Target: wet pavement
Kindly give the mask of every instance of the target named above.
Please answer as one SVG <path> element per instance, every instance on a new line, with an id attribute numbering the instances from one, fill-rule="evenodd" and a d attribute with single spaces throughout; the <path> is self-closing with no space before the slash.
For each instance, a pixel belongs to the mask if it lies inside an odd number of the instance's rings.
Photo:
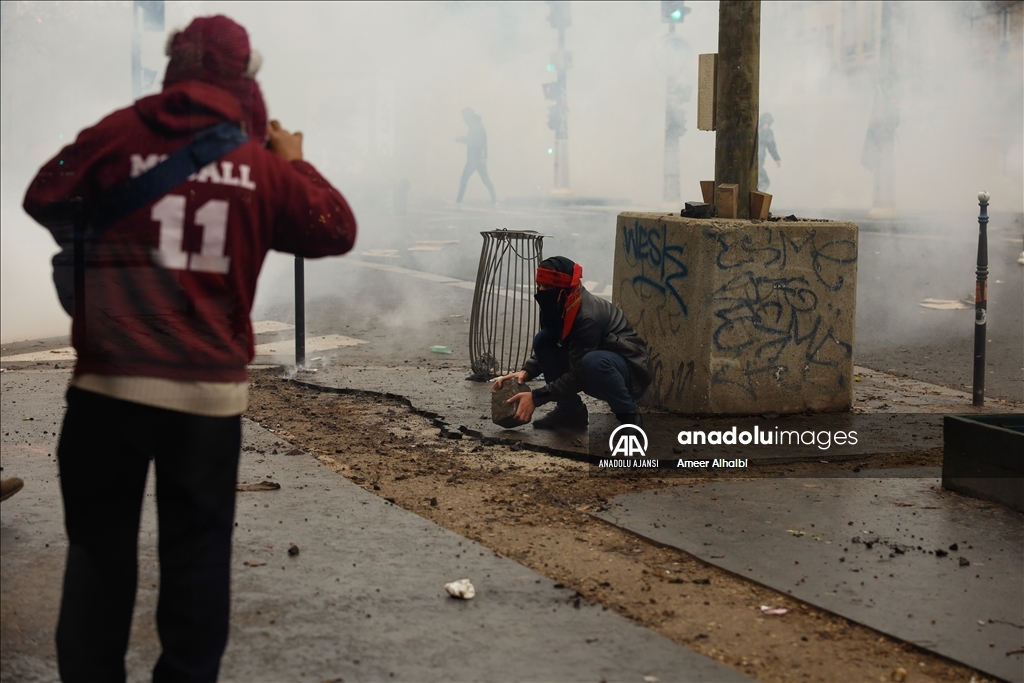
<path id="1" fill-rule="evenodd" d="M 1024 681 L 1024 655 L 1020 650 L 1024 633 L 1024 515 L 1003 506 L 969 498 L 942 489 L 939 478 L 895 478 L 891 472 L 875 471 L 844 478 L 750 480 L 687 485 L 615 497 L 596 516 L 651 540 L 677 548 L 728 571 L 1005 680 Z"/>
<path id="2" fill-rule="evenodd" d="M 279 490 L 239 492 L 233 560 L 233 612 L 230 642 L 222 664 L 222 681 L 342 680 L 515 680 L 532 681 L 641 680 L 652 675 L 661 681 L 742 681 L 745 676 L 582 599 L 542 576 L 475 543 L 397 507 L 338 476 L 259 426 L 245 421 L 240 482 L 278 482 Z M 26 488 L 3 504 L 0 543 L 2 650 L 0 677 L 6 681 L 49 681 L 57 678 L 53 640 L 66 547 L 54 453 L 69 371 L 34 365 L 2 373 L 3 477 L 20 476 Z M 127 661 L 132 682 L 147 680 L 159 651 L 154 625 L 157 580 L 155 510 L 151 479 L 144 506 L 140 546 L 139 593 Z M 461 601 L 446 596 L 445 582 L 469 577 L 478 591 L 473 601 Z"/>

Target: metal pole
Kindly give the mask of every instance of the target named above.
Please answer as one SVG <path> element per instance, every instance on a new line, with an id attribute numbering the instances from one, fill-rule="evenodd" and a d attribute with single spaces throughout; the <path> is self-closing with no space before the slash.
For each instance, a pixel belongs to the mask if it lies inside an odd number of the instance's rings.
<path id="1" fill-rule="evenodd" d="M 565 59 L 565 27 L 558 27 L 558 48 L 560 55 L 557 73 L 558 92 L 561 94 L 556 104 L 561 110 L 561 124 L 556 131 L 554 169 L 554 194 L 569 194 L 568 140 L 567 108 L 567 77 Z"/>
<path id="2" fill-rule="evenodd" d="M 989 193 L 983 191 L 978 194 L 980 213 L 978 218 L 979 232 L 977 259 L 975 305 L 975 326 L 973 382 L 973 406 L 984 406 L 985 362 L 987 323 L 987 284 L 988 274 L 987 229 L 988 219 L 987 210 L 990 197 Z"/>
<path id="3" fill-rule="evenodd" d="M 673 108 L 676 104 L 672 100 L 676 95 L 678 84 L 676 75 L 670 73 L 667 77 L 666 98 L 666 106 L 663 173 L 663 202 L 674 206 L 680 202 L 680 156 L 679 151 L 680 141 L 677 132 L 672 124 L 674 117 Z M 670 23 L 668 27 L 669 34 L 675 34 L 675 25 Z"/>
<path id="4" fill-rule="evenodd" d="M 297 369 L 305 368 L 305 321 L 304 298 L 304 261 L 303 257 L 295 256 L 295 263 L 295 364 Z"/>
<path id="5" fill-rule="evenodd" d="M 895 3 L 890 0 L 884 0 L 881 4 L 881 24 L 880 29 L 878 78 L 875 96 L 876 100 L 875 113 L 880 118 L 874 122 L 878 158 L 874 173 L 873 206 L 868 216 L 879 218 L 892 218 L 895 214 L 896 201 L 895 194 L 895 135 L 899 122 L 899 103 L 896 93 L 896 73 L 893 46 L 893 15 L 896 10 Z"/>
<path id="6" fill-rule="evenodd" d="M 131 60 L 132 98 L 135 100 L 141 97 L 142 89 L 141 43 L 140 10 L 136 3 L 132 2 L 132 25 Z"/>

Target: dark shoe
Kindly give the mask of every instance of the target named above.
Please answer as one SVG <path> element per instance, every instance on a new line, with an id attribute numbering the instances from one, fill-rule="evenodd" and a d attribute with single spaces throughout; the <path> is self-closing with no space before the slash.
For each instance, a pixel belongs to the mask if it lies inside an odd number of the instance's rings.
<path id="1" fill-rule="evenodd" d="M 643 428 L 643 421 L 642 414 L 638 412 L 634 413 L 616 413 L 615 415 L 621 424 L 630 424 L 638 427 Z"/>
<path id="2" fill-rule="evenodd" d="M 587 408 L 584 404 L 580 403 L 576 408 L 566 408 L 558 406 L 544 417 L 534 421 L 534 428 L 539 429 L 586 429 L 589 421 Z"/>

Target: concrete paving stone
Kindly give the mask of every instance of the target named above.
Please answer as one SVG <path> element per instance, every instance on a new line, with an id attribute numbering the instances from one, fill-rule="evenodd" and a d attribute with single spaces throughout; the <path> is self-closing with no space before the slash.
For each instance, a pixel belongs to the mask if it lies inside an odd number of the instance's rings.
<path id="1" fill-rule="evenodd" d="M 230 641 L 221 668 L 222 681 L 346 680 L 513 680 L 532 681 L 639 680 L 652 675 L 663 681 L 742 681 L 747 677 L 585 600 L 574 608 L 575 593 L 512 561 L 359 488 L 307 456 L 287 456 L 294 447 L 252 422 L 245 421 L 240 482 L 269 480 L 282 484 L 280 490 L 238 493 L 233 560 L 233 610 Z M 3 477 L 18 476 L 26 481 L 24 490 L 3 504 L 0 543 L 2 642 L 1 679 L 41 682 L 57 678 L 53 640 L 66 547 L 54 456 L 68 370 L 10 370 L 2 374 Z M 155 504 L 151 477 L 144 505 L 139 557 L 139 590 L 127 663 L 131 682 L 148 680 L 159 651 L 154 622 L 157 582 Z M 472 601 L 460 601 L 446 596 L 445 582 L 470 577 L 478 593 Z"/>
<path id="2" fill-rule="evenodd" d="M 841 479 L 799 479 L 714 482 L 618 496 L 595 516 L 649 539 L 681 549 L 709 563 L 829 611 L 1008 681 L 1024 682 L 1024 656 L 1019 652 L 1024 624 L 1024 515 L 1008 508 L 965 497 L 942 489 L 938 478 L 892 478 L 878 471 Z"/>

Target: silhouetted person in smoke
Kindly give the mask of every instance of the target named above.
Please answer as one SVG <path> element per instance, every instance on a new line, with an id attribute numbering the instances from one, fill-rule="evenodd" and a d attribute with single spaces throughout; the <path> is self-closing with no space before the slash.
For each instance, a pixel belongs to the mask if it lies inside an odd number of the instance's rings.
<path id="1" fill-rule="evenodd" d="M 764 192 L 770 185 L 770 180 L 765 170 L 764 166 L 767 154 L 770 154 L 776 163 L 777 167 L 781 167 L 781 160 L 777 150 L 774 134 L 771 128 L 774 120 L 770 113 L 765 113 L 760 116 L 758 140 L 759 156 L 758 189 Z"/>
<path id="2" fill-rule="evenodd" d="M 461 205 L 469 178 L 474 172 L 478 172 L 490 195 L 492 204 L 496 204 L 496 197 L 494 188 L 489 178 L 486 165 L 487 161 L 487 142 L 486 133 L 480 116 L 474 112 L 472 108 L 462 109 L 462 116 L 468 127 L 467 136 L 455 139 L 459 142 L 467 144 L 467 160 L 462 175 L 456 203 Z"/>

